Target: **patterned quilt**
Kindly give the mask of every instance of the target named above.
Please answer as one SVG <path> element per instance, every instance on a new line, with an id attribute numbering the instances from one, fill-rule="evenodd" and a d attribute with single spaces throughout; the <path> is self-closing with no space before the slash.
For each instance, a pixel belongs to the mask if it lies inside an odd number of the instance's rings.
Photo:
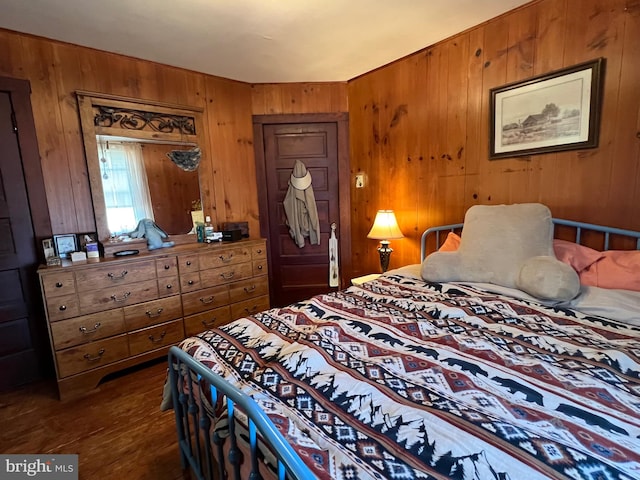
<path id="1" fill-rule="evenodd" d="M 545 478 L 596 479 L 640 479 L 640 328 L 492 293 L 471 285 L 426 283 L 400 275 L 385 275 L 378 280 L 249 317 L 185 340 L 181 348 L 254 397 L 317 476 L 324 479 L 472 479 L 529 480 Z"/>

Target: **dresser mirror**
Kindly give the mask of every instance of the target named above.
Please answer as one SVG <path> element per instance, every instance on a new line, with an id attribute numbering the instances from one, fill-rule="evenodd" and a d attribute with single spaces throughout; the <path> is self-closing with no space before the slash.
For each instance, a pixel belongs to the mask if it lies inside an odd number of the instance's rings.
<path id="1" fill-rule="evenodd" d="M 203 221 L 198 173 L 203 128 L 202 109 L 79 91 L 77 97 L 98 237 L 102 241 L 110 237 L 133 231 L 138 221 L 144 218 L 151 218 L 178 243 L 195 240 L 195 235 L 190 235 L 194 221 Z"/>

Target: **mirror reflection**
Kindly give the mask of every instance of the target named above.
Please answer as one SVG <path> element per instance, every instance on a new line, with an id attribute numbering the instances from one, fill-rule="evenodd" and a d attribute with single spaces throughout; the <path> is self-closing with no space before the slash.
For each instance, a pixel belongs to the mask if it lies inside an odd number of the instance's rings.
<path id="1" fill-rule="evenodd" d="M 185 234 L 190 232 L 195 221 L 201 221 L 202 211 L 198 175 L 198 171 L 185 171 L 172 162 L 167 153 L 177 150 L 191 150 L 195 145 L 161 143 L 128 138 L 96 135 L 98 155 L 108 228 L 112 235 L 117 235 L 130 232 L 136 229 L 138 221 L 144 218 L 151 218 L 169 235 Z"/>

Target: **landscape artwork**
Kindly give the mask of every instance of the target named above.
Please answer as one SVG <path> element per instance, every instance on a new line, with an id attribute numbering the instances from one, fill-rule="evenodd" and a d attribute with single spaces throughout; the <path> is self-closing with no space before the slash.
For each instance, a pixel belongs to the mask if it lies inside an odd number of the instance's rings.
<path id="1" fill-rule="evenodd" d="M 599 115 L 600 77 L 601 60 L 584 64 L 491 90 L 491 127 L 490 158 L 498 158 L 528 155 L 564 150 L 597 147 L 597 120 Z"/>

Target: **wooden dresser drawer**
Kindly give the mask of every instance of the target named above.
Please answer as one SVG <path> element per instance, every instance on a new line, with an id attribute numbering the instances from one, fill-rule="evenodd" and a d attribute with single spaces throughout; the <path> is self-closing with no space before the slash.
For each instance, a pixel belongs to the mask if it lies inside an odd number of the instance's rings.
<path id="1" fill-rule="evenodd" d="M 131 355 L 136 355 L 159 348 L 176 343 L 184 338 L 184 330 L 183 321 L 180 319 L 140 330 L 128 334 L 129 344 Z"/>
<path id="2" fill-rule="evenodd" d="M 216 287 L 203 289 L 196 292 L 182 294 L 183 312 L 185 316 L 194 314 L 226 305 L 229 303 L 229 296 L 228 289 L 225 285 L 220 287 Z"/>
<path id="3" fill-rule="evenodd" d="M 77 271 L 75 275 L 78 288 L 78 292 L 88 292 L 101 289 L 133 283 L 156 278 L 156 271 L 155 260 L 149 258 L 149 260 L 99 267 Z"/>
<path id="4" fill-rule="evenodd" d="M 248 316 L 269 309 L 269 296 L 257 297 L 240 302 L 231 304 L 231 310 L 232 318 L 235 319 Z"/>
<path id="5" fill-rule="evenodd" d="M 96 291 L 80 293 L 80 311 L 84 314 L 120 307 L 151 300 L 158 298 L 158 288 L 157 281 L 154 277 L 152 280 L 117 286 L 113 286 Z"/>
<path id="6" fill-rule="evenodd" d="M 180 276 L 181 292 L 183 293 L 190 292 L 201 289 L 202 285 L 200 279 L 200 272 L 188 272 L 190 273 L 181 274 Z"/>
<path id="7" fill-rule="evenodd" d="M 205 270 L 200 271 L 200 279 L 202 287 L 211 287 L 249 278 L 252 276 L 252 266 L 251 261 L 239 264 Z"/>
<path id="8" fill-rule="evenodd" d="M 181 275 L 186 273 L 198 271 L 200 269 L 199 264 L 199 258 L 198 254 L 191 254 L 187 255 L 178 255 L 178 268 Z"/>
<path id="9" fill-rule="evenodd" d="M 42 277 L 42 283 L 45 295 L 48 298 L 73 294 L 75 293 L 75 284 L 74 277 L 72 272 L 61 272 L 48 275 Z"/>
<path id="10" fill-rule="evenodd" d="M 52 339 L 55 350 L 59 350 L 116 335 L 121 334 L 126 332 L 123 309 L 115 309 L 104 312 L 73 318 L 52 323 L 51 327 Z"/>
<path id="11" fill-rule="evenodd" d="M 162 323 L 182 317 L 182 307 L 179 295 L 171 297 L 152 301 L 130 306 L 124 307 L 124 316 L 127 330 L 131 331 Z"/>
<path id="12" fill-rule="evenodd" d="M 184 318 L 186 336 L 190 336 L 227 323 L 231 321 L 231 313 L 229 305 L 190 316 Z"/>
<path id="13" fill-rule="evenodd" d="M 199 261 L 201 270 L 227 266 L 236 264 L 246 262 L 251 260 L 251 251 L 249 247 L 237 246 L 239 247 L 220 249 L 216 249 L 210 252 L 200 254 Z"/>
<path id="14" fill-rule="evenodd" d="M 55 297 L 46 300 L 49 320 L 53 322 L 64 319 L 74 317 L 80 314 L 80 310 L 78 298 L 75 294 Z"/>
<path id="15" fill-rule="evenodd" d="M 253 276 L 264 276 L 268 274 L 268 267 L 267 260 L 265 259 L 263 260 L 254 260 L 252 263 L 252 268 Z"/>
<path id="16" fill-rule="evenodd" d="M 157 277 L 173 277 L 178 275 L 178 269 L 177 258 L 174 256 L 156 260 L 156 269 Z"/>
<path id="17" fill-rule="evenodd" d="M 251 252 L 252 260 L 265 260 L 267 259 L 266 248 L 266 244 L 261 244 L 263 245 L 259 245 L 252 247 Z"/>
<path id="18" fill-rule="evenodd" d="M 180 287 L 178 274 L 173 276 L 161 277 L 157 279 L 158 287 L 158 293 L 159 297 L 165 297 L 175 295 L 180 293 Z"/>
<path id="19" fill-rule="evenodd" d="M 58 368 L 59 376 L 63 378 L 120 360 L 129 356 L 129 348 L 126 335 L 121 335 L 109 338 L 74 347 L 56 352 L 56 356 Z"/>
<path id="20" fill-rule="evenodd" d="M 253 278 L 229 284 L 229 290 L 230 302 L 233 303 L 255 297 L 267 295 L 269 293 L 267 277 L 260 277 L 256 278 Z"/>

